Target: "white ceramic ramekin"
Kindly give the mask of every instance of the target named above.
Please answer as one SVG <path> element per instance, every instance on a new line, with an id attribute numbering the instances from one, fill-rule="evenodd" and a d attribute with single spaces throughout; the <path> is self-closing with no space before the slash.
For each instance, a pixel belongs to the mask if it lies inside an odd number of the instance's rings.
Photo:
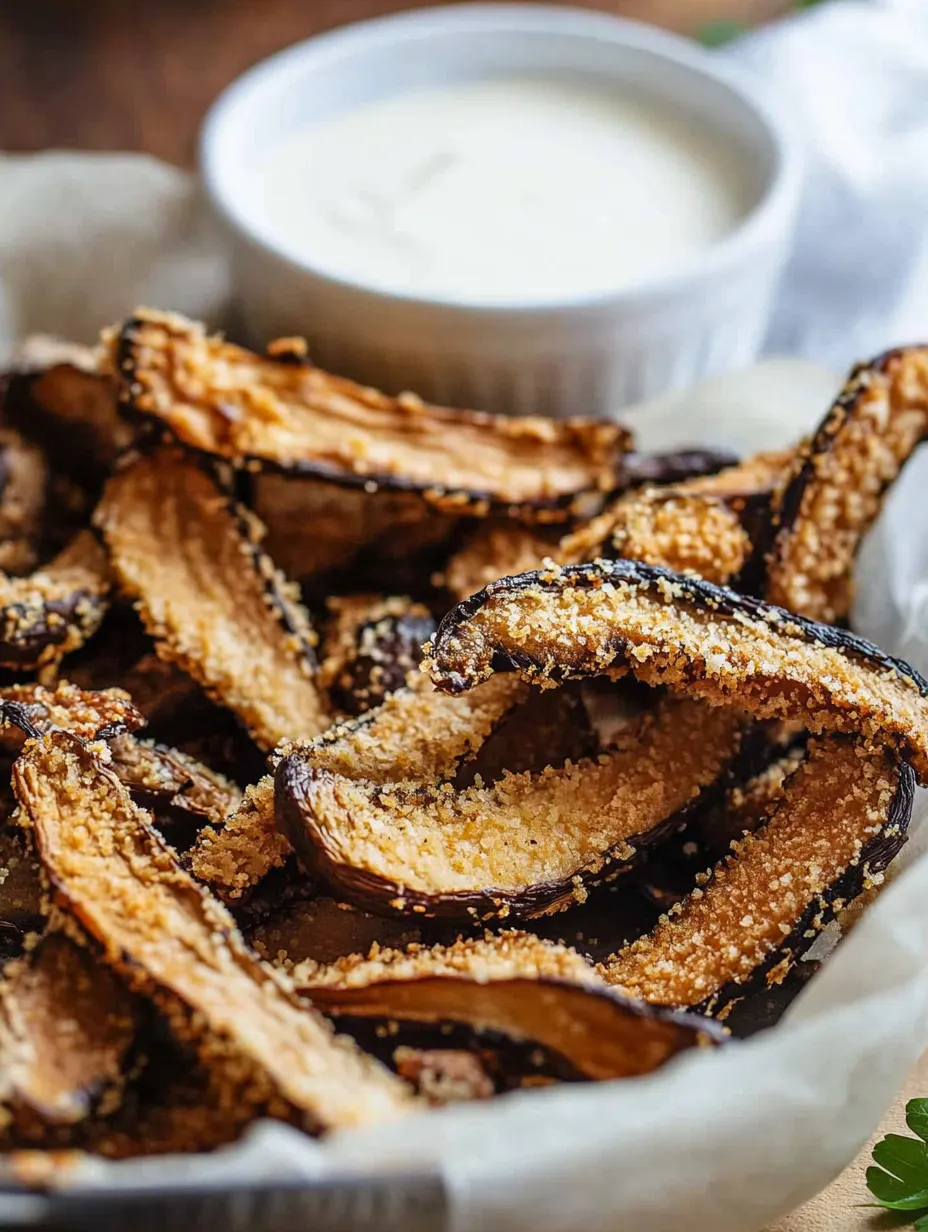
<path id="1" fill-rule="evenodd" d="M 224 92 L 207 117 L 201 140 L 201 163 L 206 189 L 230 236 L 236 292 L 244 326 L 255 343 L 280 335 L 304 334 L 316 363 L 394 392 L 410 389 L 433 401 L 514 413 L 606 415 L 618 407 L 750 362 L 757 355 L 786 253 L 800 181 L 797 154 L 782 121 L 749 82 L 694 44 L 639 24 L 582 10 L 530 5 L 454 5 L 353 25 L 295 46 L 257 65 Z M 326 271 L 322 253 L 316 265 L 294 257 L 263 224 L 254 169 L 278 141 L 311 121 L 380 97 L 488 76 L 541 72 L 582 74 L 655 97 L 683 111 L 690 122 L 721 134 L 735 146 L 756 205 L 735 231 L 673 274 L 630 289 L 554 302 L 481 305 L 384 292 Z"/>

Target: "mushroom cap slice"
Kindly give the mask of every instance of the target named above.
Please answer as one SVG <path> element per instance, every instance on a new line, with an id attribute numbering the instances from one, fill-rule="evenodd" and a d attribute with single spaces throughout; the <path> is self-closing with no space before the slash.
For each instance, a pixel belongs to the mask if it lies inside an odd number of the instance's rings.
<path id="1" fill-rule="evenodd" d="M 136 604 L 146 628 L 164 657 L 174 660 L 209 693 L 239 716 L 258 744 L 269 750 L 282 738 L 310 738 L 328 726 L 327 708 L 313 677 L 315 667 L 314 636 L 307 617 L 288 586 L 259 548 L 260 531 L 198 464 L 177 450 L 164 449 L 140 456 L 110 478 L 96 514 L 119 584 Z"/>
<path id="2" fill-rule="evenodd" d="M 680 811 L 717 778 L 736 751 L 745 724 L 739 711 L 667 696 L 644 723 L 638 740 L 601 756 L 537 773 L 507 774 L 489 787 L 478 785 L 457 791 L 448 783 L 362 781 L 332 772 L 308 750 L 284 757 L 276 772 L 275 808 L 277 821 L 305 864 L 350 903 L 377 912 L 449 917 L 458 919 L 529 918 L 565 908 L 586 898 L 587 886 L 626 871 L 650 847 L 681 826 Z"/>
<path id="3" fill-rule="evenodd" d="M 25 577 L 11 577 L 0 573 L 0 666 L 20 671 L 55 665 L 68 654 L 80 648 L 99 628 L 107 611 L 111 581 L 106 553 L 90 530 L 81 530 L 51 562 Z"/>
<path id="4" fill-rule="evenodd" d="M 57 731 L 27 745 L 14 769 L 14 786 L 56 901 L 101 946 L 104 958 L 138 992 L 151 998 L 168 1016 L 176 1032 L 196 1043 L 205 1061 L 241 1091 L 241 1099 L 317 1131 L 365 1124 L 401 1115 L 415 1107 L 407 1087 L 372 1060 L 332 1034 L 329 1024 L 291 992 L 286 984 L 246 947 L 229 913 L 181 868 L 116 776 L 71 734 Z"/>
<path id="5" fill-rule="evenodd" d="M 322 970 L 304 987 L 314 1004 L 331 1014 L 433 1024 L 440 1043 L 440 1027 L 449 1023 L 468 1025 L 475 1033 L 495 1032 L 514 1042 L 536 1043 L 563 1059 L 581 1076 L 594 1081 L 648 1074 L 686 1048 L 720 1042 L 725 1037 L 703 1018 L 660 1011 L 620 995 L 616 997 L 576 952 L 520 933 L 506 933 L 486 939 L 432 947 L 412 946 L 407 952 L 382 951 L 367 959 L 357 956 Z"/>
<path id="6" fill-rule="evenodd" d="M 732 1001 L 759 985 L 779 982 L 825 924 L 862 890 L 881 882 L 884 870 L 904 844 L 914 796 L 914 776 L 907 764 L 896 762 L 886 749 L 847 737 L 827 736 L 811 742 L 807 759 L 784 783 L 763 827 L 732 845 L 732 853 L 717 865 L 706 882 L 662 917 L 653 931 L 606 960 L 599 968 L 606 981 L 654 1004 L 721 1011 Z"/>
<path id="7" fill-rule="evenodd" d="M 853 562 L 864 535 L 877 516 L 886 493 L 919 443 L 928 435 L 928 345 L 893 350 L 868 363 L 856 366 L 812 438 L 799 449 L 779 484 L 767 533 L 758 542 L 758 568 L 762 575 L 756 589 L 772 603 L 829 624 L 844 619 L 850 609 L 853 590 Z"/>
<path id="8" fill-rule="evenodd" d="M 579 498 L 612 490 L 617 485 L 629 439 L 627 431 L 608 421 L 514 418 L 428 406 L 410 393 L 394 399 L 313 367 L 294 345 L 273 344 L 263 357 L 208 335 L 202 326 L 177 315 L 139 309 L 111 339 L 111 360 L 119 386 L 122 405 L 132 414 L 159 423 L 184 445 L 241 465 L 289 471 L 372 492 L 382 488 L 419 493 L 429 502 L 455 513 L 484 513 L 495 507 L 532 516 L 565 520 Z"/>
<path id="9" fill-rule="evenodd" d="M 618 560 L 553 569 L 500 580 L 458 606 L 444 618 L 430 648 L 430 670 L 437 687 L 449 693 L 462 692 L 500 672 L 514 672 L 526 680 L 554 682 L 626 669 L 648 684 L 661 684 L 702 697 L 715 705 L 738 705 L 757 717 L 794 721 L 811 730 L 860 734 L 891 746 L 913 765 L 921 781 L 928 780 L 928 685 L 913 667 L 844 630 L 815 623 L 758 600 L 641 562 Z"/>

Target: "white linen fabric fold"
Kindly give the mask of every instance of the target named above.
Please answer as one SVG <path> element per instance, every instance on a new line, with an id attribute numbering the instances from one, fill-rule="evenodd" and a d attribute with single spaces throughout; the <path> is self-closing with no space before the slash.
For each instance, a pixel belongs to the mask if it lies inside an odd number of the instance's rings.
<path id="1" fill-rule="evenodd" d="M 840 0 L 816 7 L 734 42 L 722 52 L 765 81 L 781 107 L 787 109 L 806 144 L 806 176 L 793 252 L 786 268 L 766 345 L 767 353 L 802 355 L 837 369 L 896 344 L 928 339 L 928 100 L 928 6 L 921 0 Z"/>

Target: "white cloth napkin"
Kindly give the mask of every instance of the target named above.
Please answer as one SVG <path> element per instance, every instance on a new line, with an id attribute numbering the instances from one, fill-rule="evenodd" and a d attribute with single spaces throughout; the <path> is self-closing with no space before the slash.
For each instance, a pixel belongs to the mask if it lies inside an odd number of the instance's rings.
<path id="1" fill-rule="evenodd" d="M 928 5 L 924 0 L 841 0 L 812 8 L 733 43 L 722 52 L 764 80 L 779 106 L 786 109 L 806 144 L 806 180 L 793 252 L 786 270 L 767 341 L 767 352 L 805 356 L 839 370 L 858 359 L 899 343 L 928 340 Z"/>

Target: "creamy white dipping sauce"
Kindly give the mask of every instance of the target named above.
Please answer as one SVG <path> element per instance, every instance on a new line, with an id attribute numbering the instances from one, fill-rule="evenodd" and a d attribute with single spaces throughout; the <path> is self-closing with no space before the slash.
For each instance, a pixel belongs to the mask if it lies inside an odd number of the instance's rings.
<path id="1" fill-rule="evenodd" d="M 566 78 L 511 77 L 406 94 L 364 105 L 301 130 L 275 149 L 259 171 L 266 229 L 293 254 L 330 272 L 396 292 L 478 302 L 533 301 L 616 290 L 668 272 L 731 232 L 750 207 L 736 154 L 722 139 L 655 103 Z"/>

